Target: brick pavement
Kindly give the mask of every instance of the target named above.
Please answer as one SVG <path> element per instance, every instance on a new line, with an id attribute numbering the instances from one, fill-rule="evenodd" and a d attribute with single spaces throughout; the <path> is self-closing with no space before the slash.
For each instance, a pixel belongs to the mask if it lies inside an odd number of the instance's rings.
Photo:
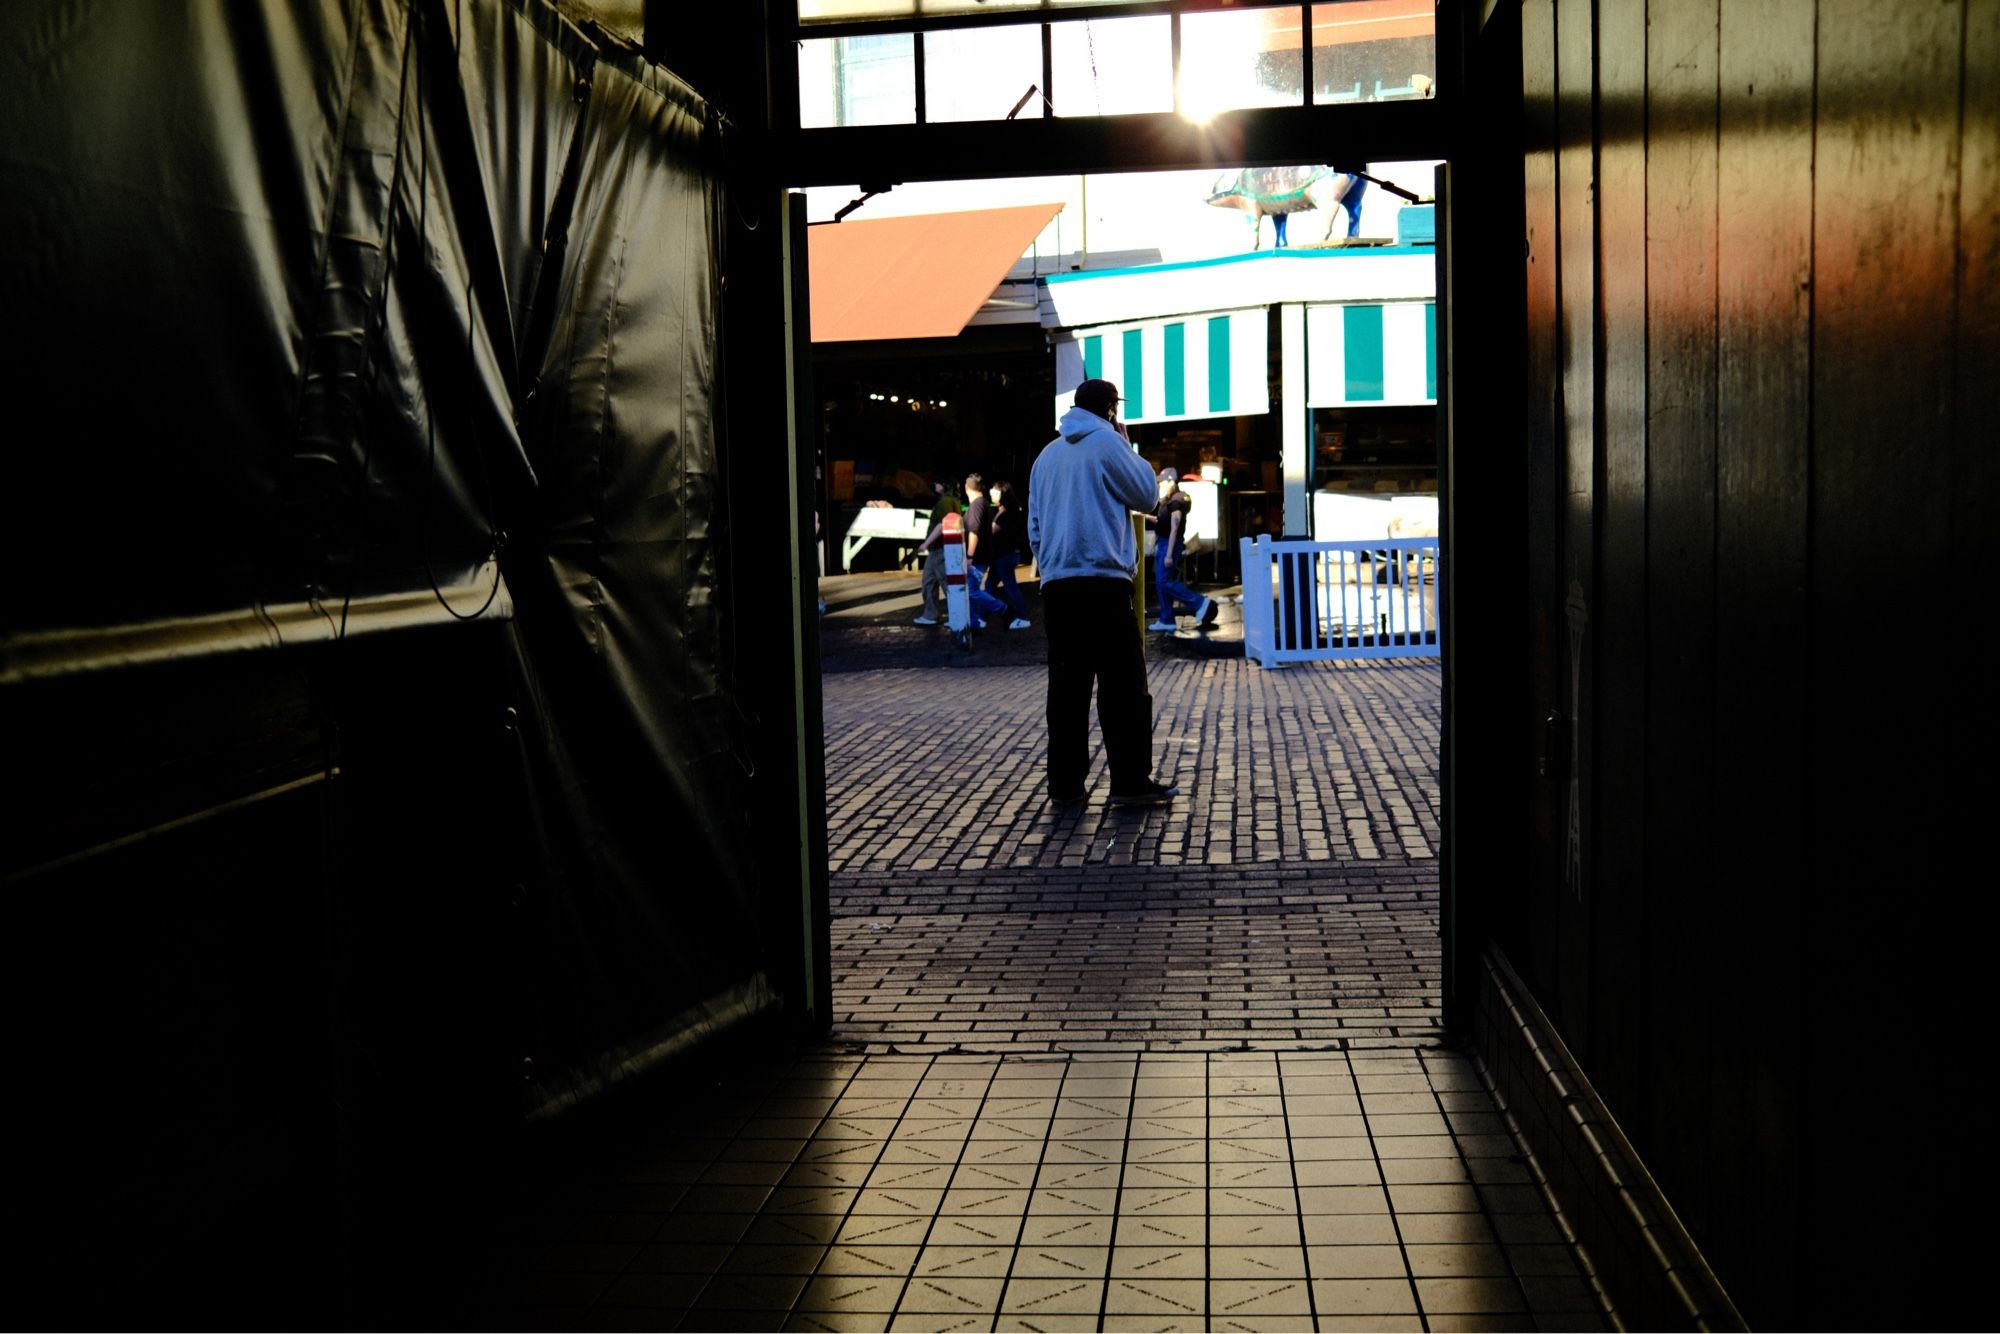
<path id="1" fill-rule="evenodd" d="M 1081 812 L 1057 813 L 1047 805 L 1041 768 L 1043 668 L 1007 664 L 969 672 L 871 669 L 828 675 L 825 690 L 837 1036 L 876 1052 L 1357 1047 L 1425 1043 L 1438 1034 L 1437 886 L 1439 670 L 1434 661 L 1331 664 L 1266 672 L 1239 658 L 1158 658 L 1150 664 L 1159 770 L 1179 780 L 1183 796 L 1164 810 L 1110 811 L 1098 756 L 1093 798 Z"/>
<path id="2" fill-rule="evenodd" d="M 1235 1047 L 1371 1047 L 1434 1040 L 1438 1032 L 1436 879 L 1428 865 L 1401 861 L 1286 874 L 1271 864 L 1210 871 L 1008 869 L 954 874 L 937 887 L 912 895 L 897 877 L 837 876 L 833 938 L 837 1019 L 833 1035 L 875 1051 L 1217 1050 Z"/>
<path id="3" fill-rule="evenodd" d="M 878 670 L 830 675 L 824 681 L 829 867 L 837 875 L 852 871 L 982 870 L 992 866 L 1210 865 L 1434 856 L 1438 838 L 1439 666 L 1424 660 L 1304 665 L 1270 672 L 1238 659 L 1154 661 L 1148 668 L 1154 697 L 1156 772 L 1179 780 L 1183 794 L 1170 808 L 1137 816 L 1105 808 L 1101 755 L 1093 744 L 1093 799 L 1079 816 L 1060 815 L 1047 806 L 1043 768 L 1045 668 L 1000 667 L 964 673 Z"/>

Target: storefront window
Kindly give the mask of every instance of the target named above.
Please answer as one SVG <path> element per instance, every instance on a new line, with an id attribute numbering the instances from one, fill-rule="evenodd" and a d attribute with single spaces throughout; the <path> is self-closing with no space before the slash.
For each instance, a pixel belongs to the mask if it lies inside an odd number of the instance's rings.
<path id="1" fill-rule="evenodd" d="M 914 123 L 916 116 L 915 79 L 915 37 L 910 34 L 890 34 L 803 41 L 799 44 L 800 124 L 805 128 Z"/>
<path id="2" fill-rule="evenodd" d="M 1240 108 L 1302 105 L 1304 101 L 1301 49 L 1301 12 L 1296 6 L 1276 9 L 1184 14 L 1182 18 L 1180 110 L 1189 119 L 1203 123 L 1218 112 Z"/>
<path id="3" fill-rule="evenodd" d="M 1311 6 L 1313 101 L 1319 104 L 1423 99 L 1432 95 L 1437 70 L 1434 7 L 1432 0 L 1343 0 Z"/>
<path id="4" fill-rule="evenodd" d="M 1080 21 L 1051 25 L 1055 114 L 1068 118 L 1172 111 L 1173 105 L 1172 38 L 1170 17 L 1159 15 L 1121 19 Z"/>
<path id="5" fill-rule="evenodd" d="M 1435 493 L 1438 479 L 1435 409 L 1415 407 L 1315 409 L 1312 414 L 1314 445 L 1313 489 L 1324 491 L 1374 493 Z"/>
<path id="6" fill-rule="evenodd" d="M 926 120 L 933 122 L 1005 119 L 1032 87 L 1036 92 L 1020 109 L 1022 119 L 1042 116 L 1042 54 L 1040 25 L 939 30 L 924 34 L 926 97 Z"/>

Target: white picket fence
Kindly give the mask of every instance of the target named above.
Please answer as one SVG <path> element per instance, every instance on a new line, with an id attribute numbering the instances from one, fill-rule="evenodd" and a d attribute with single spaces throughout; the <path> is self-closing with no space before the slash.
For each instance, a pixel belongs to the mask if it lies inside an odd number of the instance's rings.
<path id="1" fill-rule="evenodd" d="M 1245 655 L 1267 668 L 1285 663 L 1357 658 L 1435 657 L 1441 654 L 1437 600 L 1438 538 L 1427 537 L 1324 541 L 1274 539 L 1267 535 L 1241 541 Z"/>

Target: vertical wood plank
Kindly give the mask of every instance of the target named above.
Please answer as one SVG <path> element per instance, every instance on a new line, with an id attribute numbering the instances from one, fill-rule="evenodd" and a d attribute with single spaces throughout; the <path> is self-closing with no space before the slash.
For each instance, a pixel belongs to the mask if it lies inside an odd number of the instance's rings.
<path id="1" fill-rule="evenodd" d="M 1716 249 L 1716 142 L 1718 10 L 1716 0 L 1651 0 L 1647 49 L 1648 133 L 1646 174 L 1648 319 L 1647 568 L 1648 637 L 1646 782 L 1648 791 L 1646 936 L 1649 1084 L 1645 1130 L 1650 1164 L 1692 1231 L 1701 1234 L 1710 1218 L 1708 1097 L 1711 961 L 1716 916 L 1729 910 L 1711 895 L 1715 867 L 1708 850 L 1713 766 Z"/>
<path id="2" fill-rule="evenodd" d="M 1949 532 L 1946 562 L 1951 584 L 1970 606 L 1978 591 L 1992 586 L 1993 440 L 2000 427 L 2000 0 L 1967 0 L 1962 30 L 1958 204 L 1958 269 Z M 1988 1013 L 1991 1005 L 1982 958 L 1987 938 L 1976 930 L 1953 931 L 1935 960 L 1945 1011 L 1977 1017 Z M 1981 1206 L 1968 1192 L 1960 1196 L 1954 1232 L 1939 1248 L 1938 1262 L 1943 1272 L 1984 1273 L 1987 1232 L 1965 1216 Z M 1975 773 L 1990 762 L 1991 703 L 1984 704 L 1986 724 L 1946 729 L 1939 773 Z M 1941 827 L 1965 831 L 1980 830 L 1991 815 L 1990 784 L 1945 784 L 1939 817 Z M 1953 1106 L 1976 1106 L 1985 1072 L 1972 1063 L 1955 1060 L 1943 1064 L 1942 1092 Z"/>
<path id="3" fill-rule="evenodd" d="M 1571 722 L 1562 813 L 1564 865 L 1558 908 L 1559 949 L 1564 968 L 1556 994 L 1560 1019 L 1579 1054 L 1588 1060 L 1591 884 L 1591 811 L 1594 698 L 1589 619 L 1598 602 L 1595 581 L 1595 475 L 1597 460 L 1596 324 L 1597 285 L 1594 0 L 1557 0 L 1557 166 L 1561 388 L 1558 475 L 1562 491 L 1558 581 L 1562 597 L 1562 693 Z"/>
<path id="4" fill-rule="evenodd" d="M 1535 540 L 1530 547 L 1529 711 L 1522 720 L 1531 757 L 1544 753 L 1544 719 L 1566 704 L 1560 692 L 1565 649 L 1556 543 L 1550 539 L 1557 530 L 1557 433 L 1559 424 L 1558 287 L 1559 250 L 1556 183 L 1556 36 L 1554 0 L 1523 0 L 1521 13 L 1524 140 L 1523 172 L 1526 276 L 1526 510 Z M 1558 911 L 1563 861 L 1562 786 L 1559 766 L 1554 775 L 1535 779 L 1532 813 L 1526 958 L 1515 959 L 1546 999 L 1556 996 Z"/>
<path id="5" fill-rule="evenodd" d="M 1713 843 L 1729 927 L 1715 933 L 1714 1004 L 1724 1016 L 1710 1036 L 1715 1072 L 1706 1116 L 1717 1129 L 1712 1172 L 1733 1198 L 1712 1217 L 1711 1259 L 1753 1323 L 1781 1321 L 1796 1303 L 1798 1148 L 1803 1073 L 1796 1035 L 1813 1020 L 1801 1003 L 1802 960 L 1795 925 L 1804 906 L 1804 750 L 1807 722 L 1799 681 L 1808 676 L 1806 585 L 1812 227 L 1813 0 L 1721 0 L 1717 256 L 1716 702 Z"/>
<path id="6" fill-rule="evenodd" d="M 1893 1045 L 1920 1069 L 1961 1059 L 1936 1049 L 1938 1003 L 1950 990 L 1930 983 L 1855 992 L 1854 982 L 1893 960 L 1923 960 L 1923 972 L 1954 958 L 1933 914 L 1899 901 L 1906 890 L 1931 898 L 1955 882 L 1941 855 L 1905 836 L 1945 837 L 1939 804 L 1917 776 L 1941 773 L 1965 721 L 1949 700 L 1928 709 L 1920 685 L 1900 672 L 1883 681 L 1881 651 L 1913 642 L 1921 627 L 1948 627 L 1965 608 L 1958 596 L 1984 583 L 1952 569 L 1955 309 L 1960 277 L 1960 116 L 1989 113 L 1962 100 L 1967 11 L 1947 0 L 1820 0 L 1818 29 L 1810 538 L 1812 555 L 1809 786 L 1813 912 L 1805 921 L 1810 959 L 1809 1106 L 1803 1175 L 1807 1310 L 1853 1324 L 1888 1318 L 1887 1293 L 1842 1301 L 1839 1255 L 1859 1248 L 1891 1271 L 1935 1262 L 1932 1240 L 1896 1223 L 1896 1217 L 1948 1217 L 1956 1170 L 1935 1143 L 1893 1144 L 1865 1129 L 1899 1113 L 1895 1089 L 1853 1089 L 1829 1067 L 1842 1052 Z M 1882 725 L 1857 729 L 1874 712 Z"/>
<path id="7" fill-rule="evenodd" d="M 1958 186 L 1959 268 L 1956 301 L 1955 391 L 1950 524 L 1951 568 L 1983 577 L 1990 570 L 1991 554 L 1985 536 L 1991 492 L 1992 439 L 2000 418 L 2000 174 L 2000 0 L 1969 0 L 1966 6 Z"/>
<path id="8" fill-rule="evenodd" d="M 1611 1107 L 1636 1110 L 1641 1104 L 1643 970 L 1625 964 L 1643 954 L 1645 838 L 1645 730 L 1646 610 L 1644 596 L 1646 543 L 1646 213 L 1645 144 L 1646 14 L 1644 0 L 1598 0 L 1599 164 L 1599 365 L 1602 429 L 1597 596 L 1592 617 L 1595 675 L 1593 949 L 1599 964 L 1593 975 L 1593 1042 L 1599 1093 Z"/>

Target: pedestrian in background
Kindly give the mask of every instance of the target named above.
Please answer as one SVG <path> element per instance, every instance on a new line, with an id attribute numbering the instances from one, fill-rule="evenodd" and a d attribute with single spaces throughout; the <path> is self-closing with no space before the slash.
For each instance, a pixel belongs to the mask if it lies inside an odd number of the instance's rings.
<path id="1" fill-rule="evenodd" d="M 1031 471 L 1028 534 L 1040 577 L 1049 655 L 1047 707 L 1049 798 L 1059 806 L 1072 806 L 1086 799 L 1089 712 L 1093 685 L 1111 780 L 1110 805 L 1162 805 L 1177 795 L 1178 789 L 1151 776 L 1152 704 L 1133 601 L 1133 576 L 1138 559 L 1131 514 L 1149 512 L 1156 503 L 1154 471 L 1134 452 L 1117 418 L 1118 390 L 1110 382 L 1093 378 L 1079 385 L 1056 438 L 1039 453 Z"/>
<path id="2" fill-rule="evenodd" d="M 989 499 L 993 506 L 989 523 L 989 533 L 981 549 L 990 554 L 985 590 L 1006 603 L 1012 615 L 1008 628 L 1012 630 L 1029 628 L 1026 605 L 1018 585 L 1017 572 L 1021 552 L 1026 543 L 1025 514 L 1016 500 L 1010 483 L 1002 479 L 989 491 Z"/>
<path id="3" fill-rule="evenodd" d="M 1010 616 L 1008 605 L 986 590 L 987 566 L 991 554 L 989 547 L 993 506 L 986 492 L 983 476 L 975 471 L 965 478 L 965 488 L 968 504 L 965 512 L 964 535 L 966 562 L 966 586 L 971 615 L 971 629 L 982 630 L 986 618 Z"/>
<path id="4" fill-rule="evenodd" d="M 914 620 L 914 624 L 927 627 L 941 624 L 946 617 L 945 604 L 945 577 L 942 529 L 945 516 L 958 511 L 958 503 L 946 482 L 939 480 L 932 485 L 937 501 L 931 512 L 926 538 L 917 548 L 911 559 L 921 558 L 923 562 L 922 581 L 923 603 L 922 611 Z"/>
<path id="5" fill-rule="evenodd" d="M 1172 632 L 1177 630 L 1175 605 L 1185 606 L 1201 626 L 1206 626 L 1216 617 L 1217 610 L 1213 600 L 1197 593 L 1180 580 L 1179 572 L 1185 561 L 1186 530 L 1192 505 L 1191 499 L 1179 486 L 1179 474 L 1173 467 L 1164 467 L 1158 474 L 1158 502 L 1154 510 L 1153 526 L 1155 533 L 1155 581 L 1158 599 L 1158 617 L 1147 629 L 1157 632 Z"/>

